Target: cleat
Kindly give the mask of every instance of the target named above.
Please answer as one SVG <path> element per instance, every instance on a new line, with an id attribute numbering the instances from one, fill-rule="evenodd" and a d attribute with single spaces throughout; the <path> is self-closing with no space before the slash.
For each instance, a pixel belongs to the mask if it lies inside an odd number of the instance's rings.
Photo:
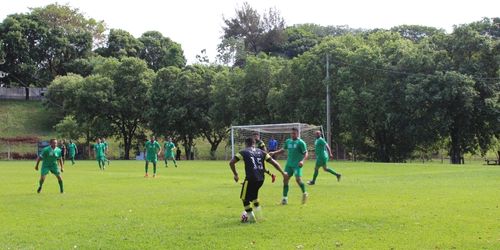
<path id="1" fill-rule="evenodd" d="M 340 174 L 339 174 L 335 177 L 337 177 L 337 181 L 340 182 L 341 180 L 342 175 Z"/>
<path id="2" fill-rule="evenodd" d="M 153 174 L 153 178 L 156 178 L 156 174 Z"/>
<path id="3" fill-rule="evenodd" d="M 147 172 L 144 177 L 147 178 L 148 176 Z"/>
<path id="4" fill-rule="evenodd" d="M 315 185 L 315 182 L 311 180 L 306 183 L 309 185 Z"/>
<path id="5" fill-rule="evenodd" d="M 251 223 L 256 223 L 257 221 L 254 213 L 253 211 L 249 213 L 248 214 L 248 222 Z"/>
<path id="6" fill-rule="evenodd" d="M 271 173 L 272 183 L 274 183 L 276 179 L 276 175 L 272 174 Z"/>
<path id="7" fill-rule="evenodd" d="M 37 190 L 37 193 L 40 193 L 42 189 L 41 185 Z"/>
<path id="8" fill-rule="evenodd" d="M 287 205 L 288 204 L 288 200 L 287 197 L 284 197 L 281 202 L 281 205 Z"/>
<path id="9" fill-rule="evenodd" d="M 303 192 L 302 200 L 302 204 L 305 204 L 307 201 L 308 197 L 308 193 L 306 191 L 304 194 Z"/>

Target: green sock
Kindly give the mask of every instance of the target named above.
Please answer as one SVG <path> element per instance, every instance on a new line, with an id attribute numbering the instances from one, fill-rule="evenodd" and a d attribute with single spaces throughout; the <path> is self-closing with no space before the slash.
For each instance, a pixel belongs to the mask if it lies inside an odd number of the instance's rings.
<path id="1" fill-rule="evenodd" d="M 62 193 L 64 192 L 63 183 L 62 179 L 61 181 L 60 179 L 58 182 L 59 184 L 61 194 Z"/>
<path id="2" fill-rule="evenodd" d="M 43 187 L 42 186 L 44 182 L 43 180 L 39 180 L 39 187 Z"/>
<path id="3" fill-rule="evenodd" d="M 288 196 L 289 186 L 290 185 L 284 185 L 283 188 L 283 196 L 286 197 Z"/>
<path id="4" fill-rule="evenodd" d="M 306 191 L 306 188 L 304 183 L 300 183 L 299 185 L 303 193 L 307 192 Z"/>
<path id="5" fill-rule="evenodd" d="M 319 174 L 318 168 L 315 168 L 313 176 L 313 178 L 312 182 L 315 182 Z"/>
<path id="6" fill-rule="evenodd" d="M 176 161 L 177 160 L 173 159 L 172 158 L 174 165 L 176 165 Z"/>
<path id="7" fill-rule="evenodd" d="M 334 169 L 329 168 L 327 168 L 327 172 L 328 172 L 336 176 L 339 174 L 337 173 L 333 170 Z"/>
<path id="8" fill-rule="evenodd" d="M 153 171 L 155 175 L 156 173 L 156 164 L 153 164 Z"/>
<path id="9" fill-rule="evenodd" d="M 74 158 L 71 158 L 72 165 L 76 164 L 75 163 Z"/>

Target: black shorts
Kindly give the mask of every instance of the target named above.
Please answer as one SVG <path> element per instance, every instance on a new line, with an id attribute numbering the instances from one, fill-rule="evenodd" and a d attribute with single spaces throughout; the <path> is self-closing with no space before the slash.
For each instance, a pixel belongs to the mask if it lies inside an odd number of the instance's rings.
<path id="1" fill-rule="evenodd" d="M 240 197 L 243 201 L 248 201 L 250 202 L 256 200 L 258 197 L 258 193 L 264 182 L 265 181 L 253 181 L 245 180 L 243 183 L 241 192 Z"/>

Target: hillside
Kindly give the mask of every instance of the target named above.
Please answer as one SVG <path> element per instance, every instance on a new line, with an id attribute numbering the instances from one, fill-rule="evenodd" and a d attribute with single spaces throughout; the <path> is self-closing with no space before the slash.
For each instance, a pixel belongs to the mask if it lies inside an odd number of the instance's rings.
<path id="1" fill-rule="evenodd" d="M 57 121 L 50 119 L 54 116 L 44 108 L 42 102 L 38 101 L 5 100 L 0 100 L 0 124 L 0 137 L 30 136 L 31 135 L 38 136 L 42 138 L 47 138 L 54 134 L 52 126 L 53 127 Z"/>

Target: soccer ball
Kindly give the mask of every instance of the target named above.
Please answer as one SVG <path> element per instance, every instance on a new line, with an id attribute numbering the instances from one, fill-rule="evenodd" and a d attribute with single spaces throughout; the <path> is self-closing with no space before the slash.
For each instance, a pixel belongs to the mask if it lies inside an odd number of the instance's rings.
<path id="1" fill-rule="evenodd" d="M 244 211 L 241 216 L 241 222 L 244 223 L 248 222 L 248 215 L 246 211 Z"/>

